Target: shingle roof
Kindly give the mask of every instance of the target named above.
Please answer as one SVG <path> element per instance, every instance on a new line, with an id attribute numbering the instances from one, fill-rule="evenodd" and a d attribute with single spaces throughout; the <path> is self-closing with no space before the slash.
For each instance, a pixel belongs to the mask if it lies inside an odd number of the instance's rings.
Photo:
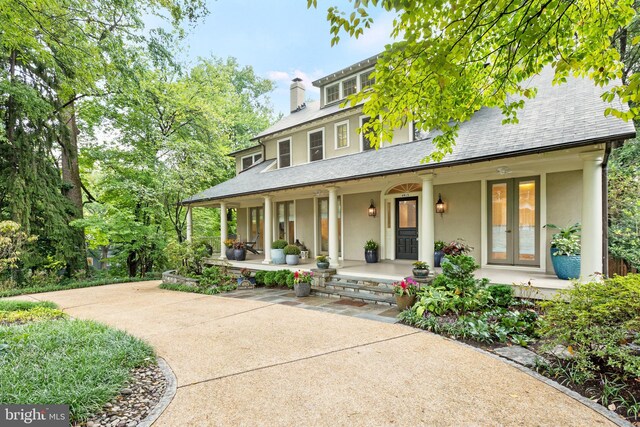
<path id="1" fill-rule="evenodd" d="M 617 99 L 613 104 L 605 104 L 599 96 L 605 89 L 596 87 L 591 81 L 582 79 L 568 79 L 567 83 L 557 86 L 551 86 L 552 70 L 547 69 L 533 80 L 531 85 L 539 88 L 535 99 L 526 101 L 524 109 L 518 112 L 519 123 L 502 125 L 503 117 L 499 109 L 482 108 L 468 121 L 462 124 L 452 153 L 447 155 L 441 163 L 421 164 L 420 160 L 434 149 L 430 142 L 434 134 L 421 141 L 393 145 L 379 150 L 373 150 L 285 168 L 265 171 L 276 160 L 268 160 L 248 170 L 229 180 L 189 198 L 184 203 L 203 201 L 331 182 L 447 166 L 455 164 L 476 162 L 493 158 L 501 158 L 535 152 L 548 151 L 598 142 L 627 139 L 635 135 L 634 124 L 616 118 L 604 116 L 604 109 L 609 106 L 620 109 L 624 108 Z"/>

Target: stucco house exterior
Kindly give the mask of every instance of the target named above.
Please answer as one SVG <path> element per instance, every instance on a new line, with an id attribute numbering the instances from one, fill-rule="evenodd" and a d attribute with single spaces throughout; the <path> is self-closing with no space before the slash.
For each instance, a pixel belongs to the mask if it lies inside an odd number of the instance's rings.
<path id="1" fill-rule="evenodd" d="M 562 225 L 582 223 L 582 276 L 604 271 L 606 251 L 606 162 L 612 145 L 636 136 L 633 124 L 603 114 L 608 105 L 599 97 L 604 90 L 588 80 L 570 78 L 567 84 L 552 86 L 552 70 L 546 69 L 530 83 L 539 89 L 536 99 L 527 100 L 525 108 L 518 113 L 519 123 L 502 125 L 503 117 L 498 109 L 483 108 L 461 126 L 454 151 L 438 163 L 420 163 L 432 149 L 432 135 L 416 135 L 411 125 L 395 130 L 393 141 L 375 151 L 357 130 L 367 118 L 360 107 L 340 107 L 346 96 L 370 85 L 369 74 L 375 65 L 375 56 L 312 82 L 320 91 L 320 101 L 305 104 L 305 85 L 297 78 L 291 83 L 291 113 L 253 138 L 255 145 L 235 153 L 237 176 L 182 201 L 188 208 L 188 239 L 191 239 L 191 207 L 237 209 L 237 233 L 248 241 L 259 234 L 258 248 L 265 248 L 263 263 L 270 264 L 270 243 L 277 238 L 305 243 L 312 255 L 329 254 L 332 266 L 339 267 L 348 260 L 364 260 L 363 245 L 368 238 L 380 243 L 379 258 L 388 264 L 398 260 L 423 260 L 433 266 L 434 241 L 462 238 L 475 248 L 472 254 L 483 268 L 553 274 L 549 251 L 551 231 L 543 227 L 547 223 Z M 226 214 L 221 215 L 220 241 L 227 237 Z M 435 205 L 439 198 L 445 203 L 444 213 L 436 213 Z M 375 216 L 370 215 L 370 207 L 375 207 Z M 225 258 L 223 246 L 219 257 Z"/>

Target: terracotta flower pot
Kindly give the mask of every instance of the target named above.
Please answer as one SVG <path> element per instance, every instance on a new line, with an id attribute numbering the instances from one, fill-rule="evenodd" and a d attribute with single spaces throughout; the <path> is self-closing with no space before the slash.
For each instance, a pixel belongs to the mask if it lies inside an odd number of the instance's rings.
<path id="1" fill-rule="evenodd" d="M 416 298 L 414 295 L 410 296 L 408 295 L 404 295 L 400 296 L 396 295 L 395 297 L 397 306 L 400 311 L 406 310 L 411 307 L 415 304 Z"/>

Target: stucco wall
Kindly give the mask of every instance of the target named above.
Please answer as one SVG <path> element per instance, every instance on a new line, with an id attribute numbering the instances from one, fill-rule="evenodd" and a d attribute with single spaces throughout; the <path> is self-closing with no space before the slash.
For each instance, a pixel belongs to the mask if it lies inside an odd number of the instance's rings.
<path id="1" fill-rule="evenodd" d="M 311 256 L 317 255 L 313 253 L 314 243 L 314 214 L 313 199 L 300 199 L 296 201 L 296 237 L 300 242 L 304 243 L 311 252 Z"/>
<path id="2" fill-rule="evenodd" d="M 370 193 L 352 194 L 344 195 L 343 208 L 343 232 L 344 240 L 343 247 L 344 249 L 343 258 L 349 260 L 364 260 L 364 243 L 369 239 L 373 239 L 380 244 L 380 217 L 379 215 L 374 218 L 368 216 L 368 208 L 372 198 L 378 207 L 378 201 L 380 197 L 380 192 L 368 192 Z"/>
<path id="3" fill-rule="evenodd" d="M 447 209 L 443 215 L 435 214 L 435 240 L 442 240 L 448 242 L 462 237 L 474 250 L 470 253 L 480 264 L 482 251 L 481 244 L 481 183 L 478 181 L 434 186 L 434 199 L 431 206 L 434 210 L 438 197 L 440 193 Z"/>
<path id="4" fill-rule="evenodd" d="M 582 170 L 547 174 L 547 223 L 563 227 L 574 224 L 581 221 L 582 209 Z M 549 251 L 551 237 L 555 230 L 543 229 L 543 238 L 546 233 L 546 246 L 545 255 L 547 259 L 546 272 L 553 274 L 553 268 Z"/>

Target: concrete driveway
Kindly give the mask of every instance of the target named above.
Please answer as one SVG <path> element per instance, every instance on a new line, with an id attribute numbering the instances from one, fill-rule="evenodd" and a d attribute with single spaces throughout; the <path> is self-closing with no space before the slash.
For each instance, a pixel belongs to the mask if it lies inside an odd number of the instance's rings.
<path id="1" fill-rule="evenodd" d="M 600 426 L 613 424 L 603 416 L 579 402 L 509 365 L 466 346 L 400 324 L 388 324 L 259 301 L 227 298 L 161 290 L 156 281 L 113 285 L 33 295 L 33 299 L 54 301 L 73 317 L 96 320 L 127 331 L 148 341 L 169 364 L 177 376 L 178 388 L 176 396 L 154 426 L 261 425 L 373 425 L 415 425 L 456 426 L 497 425 Z"/>

